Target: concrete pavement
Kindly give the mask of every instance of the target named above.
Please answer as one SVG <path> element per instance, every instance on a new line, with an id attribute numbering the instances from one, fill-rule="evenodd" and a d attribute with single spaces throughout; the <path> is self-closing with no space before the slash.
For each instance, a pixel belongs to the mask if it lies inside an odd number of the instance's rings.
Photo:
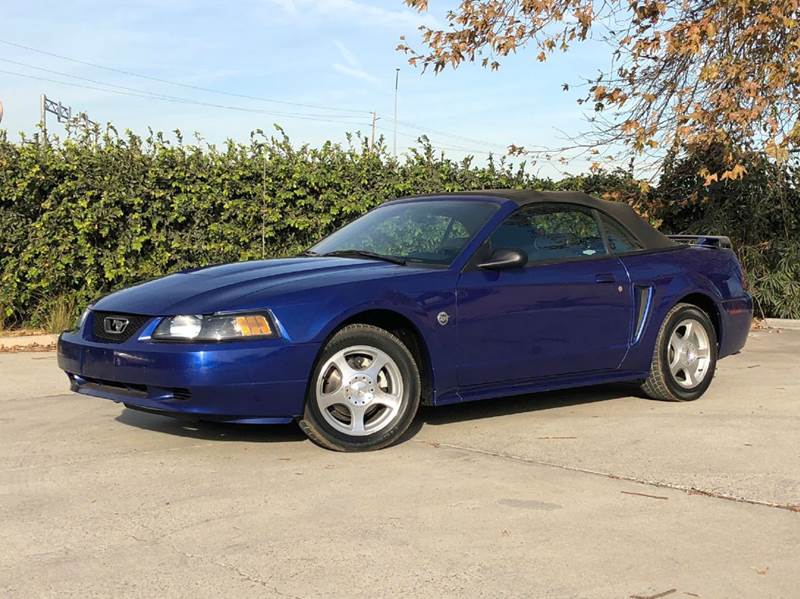
<path id="1" fill-rule="evenodd" d="M 111 402 L 70 394 L 52 353 L 0 354 L 0 597 L 589 597 L 796 597 L 800 591 L 800 331 L 754 332 L 744 353 L 721 361 L 711 390 L 696 403 L 674 404 L 633 397 L 627 387 L 603 387 L 424 410 L 405 444 L 370 454 L 334 454 L 311 445 L 294 426 L 269 428 L 192 424 L 126 410 Z"/>

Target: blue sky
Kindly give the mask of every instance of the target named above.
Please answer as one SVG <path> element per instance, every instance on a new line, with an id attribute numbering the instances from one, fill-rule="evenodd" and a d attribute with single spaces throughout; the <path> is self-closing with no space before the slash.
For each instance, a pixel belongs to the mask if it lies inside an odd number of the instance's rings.
<path id="1" fill-rule="evenodd" d="M 575 84 L 607 65 L 608 55 L 599 44 L 588 43 L 543 64 L 536 61 L 534 50 L 507 59 L 498 73 L 470 65 L 436 75 L 413 68 L 395 48 L 404 33 L 413 45 L 419 24 L 444 24 L 444 11 L 455 3 L 431 1 L 432 12 L 420 15 L 397 0 L 231 0 L 225 3 L 206 0 L 173 0 L 44 2 L 9 2 L 1 9 L 0 40 L 100 65 L 186 85 L 306 105 L 278 104 L 181 87 L 107 70 L 0 43 L 0 98 L 6 111 L 1 126 L 12 134 L 33 132 L 39 117 L 39 95 L 43 92 L 100 122 L 111 121 L 118 128 L 144 132 L 148 126 L 166 131 L 179 128 L 189 137 L 194 130 L 211 142 L 247 138 L 251 130 L 280 123 L 295 143 L 317 144 L 325 140 L 343 141 L 345 131 L 369 132 L 370 110 L 380 114 L 378 123 L 391 149 L 395 67 L 400 69 L 398 152 L 404 151 L 423 131 L 453 159 L 472 152 L 482 161 L 488 152 L 502 153 L 508 144 L 557 147 L 564 133 L 574 134 L 585 128 L 576 92 L 562 92 L 561 83 Z M 108 88 L 104 84 L 125 87 L 131 93 L 159 94 L 201 103 L 231 106 L 241 110 L 166 101 L 73 86 Z M 539 174 L 558 177 L 559 171 L 582 172 L 588 164 L 576 161 L 564 167 L 539 163 Z M 12 75 L 8 72 L 66 82 L 74 86 Z M 61 131 L 53 118 L 51 131 Z"/>

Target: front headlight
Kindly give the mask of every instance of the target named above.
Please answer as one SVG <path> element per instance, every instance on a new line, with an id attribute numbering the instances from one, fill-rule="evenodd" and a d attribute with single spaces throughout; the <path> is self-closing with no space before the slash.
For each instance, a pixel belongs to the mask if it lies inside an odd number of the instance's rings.
<path id="1" fill-rule="evenodd" d="M 265 338 L 277 336 L 269 315 L 265 313 L 245 313 L 240 314 L 182 315 L 164 318 L 159 324 L 152 335 L 152 339 L 156 340 L 189 341 L 221 341 L 252 338 Z"/>

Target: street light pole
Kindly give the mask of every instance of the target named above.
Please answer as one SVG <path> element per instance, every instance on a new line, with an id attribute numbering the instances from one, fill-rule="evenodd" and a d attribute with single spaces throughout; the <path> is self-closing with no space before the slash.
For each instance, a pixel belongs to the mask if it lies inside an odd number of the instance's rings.
<path id="1" fill-rule="evenodd" d="M 396 67 L 395 87 L 394 110 L 394 132 L 393 149 L 393 153 L 396 159 L 397 153 L 397 124 L 398 102 L 398 93 L 399 73 L 400 69 Z"/>

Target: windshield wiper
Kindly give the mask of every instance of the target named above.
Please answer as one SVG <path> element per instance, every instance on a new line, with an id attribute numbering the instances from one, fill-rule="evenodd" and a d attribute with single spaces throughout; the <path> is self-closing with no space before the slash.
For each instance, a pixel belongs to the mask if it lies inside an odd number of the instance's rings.
<path id="1" fill-rule="evenodd" d="M 359 257 L 371 259 L 381 260 L 392 263 L 402 265 L 406 265 L 406 260 L 399 257 L 384 255 L 364 250 L 352 249 L 346 249 L 342 250 L 338 250 L 325 253 L 318 255 L 328 257 Z"/>
<path id="2" fill-rule="evenodd" d="M 320 254 L 319 253 L 312 250 L 305 250 L 299 254 L 298 255 L 298 256 L 311 257 L 320 256 Z"/>

